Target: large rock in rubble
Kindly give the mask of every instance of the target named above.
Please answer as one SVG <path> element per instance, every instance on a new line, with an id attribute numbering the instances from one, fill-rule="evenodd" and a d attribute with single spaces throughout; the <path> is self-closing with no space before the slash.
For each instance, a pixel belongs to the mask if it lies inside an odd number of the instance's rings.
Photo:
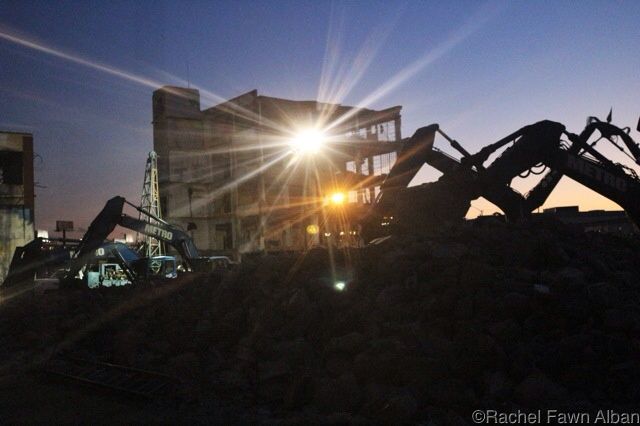
<path id="1" fill-rule="evenodd" d="M 102 359 L 166 372 L 181 377 L 201 399 L 220 385 L 246 396 L 248 403 L 266 403 L 275 408 L 348 421 L 372 419 L 388 422 L 412 422 L 424 419 L 441 419 L 445 422 L 469 419 L 469 413 L 476 408 L 586 407 L 590 408 L 636 406 L 640 401 L 640 368 L 636 361 L 640 353 L 640 317 L 637 282 L 640 254 L 637 241 L 599 235 L 578 234 L 561 227 L 525 229 L 496 224 L 488 227 L 451 227 L 446 234 L 424 238 L 390 239 L 384 244 L 351 254 L 337 253 L 333 272 L 326 252 L 314 249 L 301 259 L 292 255 L 249 259 L 221 282 L 199 281 L 170 285 L 165 289 L 115 289 L 106 293 L 56 294 L 47 299 L 32 299 L 39 320 L 20 324 L 18 304 L 5 311 L 17 315 L 5 322 L 3 337 L 11 350 L 33 349 L 52 341 L 64 341 L 73 349 Z M 347 281 L 344 292 L 333 288 L 334 280 Z M 79 333 L 89 323 L 103 324 Z"/>

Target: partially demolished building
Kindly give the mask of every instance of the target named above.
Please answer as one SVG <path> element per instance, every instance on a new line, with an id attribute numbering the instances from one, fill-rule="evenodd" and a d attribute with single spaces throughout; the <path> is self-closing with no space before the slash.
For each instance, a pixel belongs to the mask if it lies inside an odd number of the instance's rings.
<path id="1" fill-rule="evenodd" d="M 164 218 L 190 231 L 197 246 L 205 253 L 239 256 L 243 253 L 276 250 L 301 250 L 330 238 L 356 236 L 357 230 L 344 223 L 338 229 L 332 219 L 345 218 L 345 210 L 356 211 L 363 208 L 375 198 L 378 185 L 395 160 L 401 138 L 401 106 L 375 110 L 311 101 L 296 101 L 264 96 L 254 90 L 207 109 L 201 110 L 199 90 L 166 86 L 153 93 L 154 150 L 158 153 L 159 187 Z M 289 143 L 300 129 L 313 128 L 322 127 L 326 145 L 309 156 L 298 152 Z M 339 190 L 345 207 L 338 212 L 327 210 L 327 200 Z"/>
<path id="2" fill-rule="evenodd" d="M 0 131 L 0 283 L 5 279 L 15 248 L 25 244 L 34 238 L 34 209 L 35 205 L 34 186 L 33 151 L 33 136 L 28 133 L 21 133 Z"/>

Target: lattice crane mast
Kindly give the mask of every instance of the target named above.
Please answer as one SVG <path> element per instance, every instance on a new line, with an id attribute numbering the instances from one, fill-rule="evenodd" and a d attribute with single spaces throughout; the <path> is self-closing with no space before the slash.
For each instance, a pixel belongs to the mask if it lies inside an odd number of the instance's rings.
<path id="1" fill-rule="evenodd" d="M 160 223 L 153 217 L 162 219 L 159 191 L 158 178 L 157 155 L 155 151 L 151 151 L 148 156 L 145 168 L 145 175 L 140 206 L 142 210 L 150 213 L 152 215 L 147 215 L 139 214 L 139 219 L 144 220 L 153 225 L 157 225 Z M 146 234 L 144 242 L 144 252 L 146 257 L 150 257 L 164 255 L 165 251 L 163 242 Z"/>

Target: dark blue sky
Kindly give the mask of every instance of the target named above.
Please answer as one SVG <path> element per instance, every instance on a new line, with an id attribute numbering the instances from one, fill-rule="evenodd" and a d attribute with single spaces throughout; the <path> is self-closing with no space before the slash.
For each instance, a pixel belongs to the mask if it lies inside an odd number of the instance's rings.
<path id="1" fill-rule="evenodd" d="M 156 85 L 190 83 L 202 89 L 204 107 L 255 88 L 265 95 L 297 99 L 317 99 L 378 108 L 403 104 L 403 136 L 410 136 L 417 128 L 435 121 L 471 151 L 544 117 L 565 123 L 572 131 L 580 131 L 588 115 L 604 116 L 613 105 L 615 123 L 634 127 L 640 111 L 640 1 L 523 2 L 433 2 L 355 1 L 350 2 L 296 1 L 112 1 L 44 2 L 0 1 L 0 129 L 34 132 L 36 151 L 44 161 L 36 161 L 36 178 L 45 188 L 37 189 L 37 227 L 52 229 L 55 219 L 69 219 L 84 227 L 110 196 L 119 194 L 138 201 L 147 152 L 152 148 L 151 95 Z M 547 205 L 581 204 L 584 209 L 616 207 L 566 179 Z M 476 201 L 475 210 L 490 210 L 488 202 Z"/>

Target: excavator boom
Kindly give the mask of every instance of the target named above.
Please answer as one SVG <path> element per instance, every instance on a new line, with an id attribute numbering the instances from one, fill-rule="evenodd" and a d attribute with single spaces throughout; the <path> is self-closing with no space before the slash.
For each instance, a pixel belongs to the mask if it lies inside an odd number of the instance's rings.
<path id="1" fill-rule="evenodd" d="M 450 138 L 435 124 L 421 128 L 403 144 L 396 163 L 381 186 L 381 191 L 373 207 L 373 217 L 396 229 L 415 232 L 440 226 L 446 222 L 463 219 L 470 205 L 470 201 L 482 196 L 500 208 L 508 220 L 515 222 L 528 219 L 532 211 L 542 205 L 563 176 L 567 176 L 622 206 L 632 221 L 640 227 L 640 181 L 632 170 L 612 161 L 595 149 L 595 142 L 589 143 L 591 136 L 597 132 L 619 149 L 624 149 L 615 142 L 619 137 L 636 163 L 640 165 L 640 147 L 629 135 L 628 128 L 622 129 L 606 122 L 591 118 L 583 131 L 578 135 L 567 132 L 564 125 L 551 121 L 542 121 L 522 128 L 473 154 L 469 154 L 458 142 Z M 524 197 L 509 186 L 514 178 L 538 166 L 544 166 L 550 169 L 540 182 Z M 443 173 L 438 181 L 409 188 L 408 185 L 425 162 Z M 441 133 L 462 156 L 460 161 L 433 147 L 436 132 Z M 488 166 L 483 165 L 490 155 L 510 144 L 508 148 Z M 570 140 L 564 143 L 565 136 Z"/>
<path id="2" fill-rule="evenodd" d="M 101 246 L 117 225 L 158 239 L 174 247 L 178 252 L 190 270 L 199 269 L 202 262 L 197 249 L 191 238 L 186 232 L 179 228 L 159 220 L 154 223 L 134 218 L 123 213 L 124 205 L 127 201 L 122 196 L 117 196 L 107 201 L 105 206 L 92 222 L 82 239 L 68 276 L 74 276 L 84 263 L 84 259 Z M 150 217 L 155 218 L 141 208 L 134 206 L 137 210 Z"/>

